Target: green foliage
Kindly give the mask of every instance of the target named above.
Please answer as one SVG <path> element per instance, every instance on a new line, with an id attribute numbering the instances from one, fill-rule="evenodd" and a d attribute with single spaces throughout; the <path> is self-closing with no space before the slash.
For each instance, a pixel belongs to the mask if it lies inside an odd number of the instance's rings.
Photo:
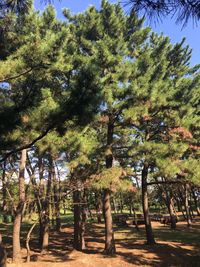
<path id="1" fill-rule="evenodd" d="M 112 168 L 102 170 L 100 173 L 96 174 L 91 176 L 91 181 L 92 187 L 99 190 L 101 189 L 105 189 L 109 188 L 112 191 L 121 190 L 125 190 L 125 191 L 131 188 L 132 183 L 126 179 L 123 179 L 126 177 L 124 177 L 122 168 L 113 166 Z"/>
<path id="2" fill-rule="evenodd" d="M 151 32 L 151 28 L 143 27 L 144 20 L 137 17 L 135 13 L 127 15 L 119 4 L 111 4 L 107 1 L 102 1 L 101 8 L 89 7 L 85 12 L 73 15 L 68 10 L 64 11 L 65 20 L 61 21 L 56 18 L 56 12 L 52 6 L 47 7 L 43 13 L 35 12 L 32 7 L 27 14 L 19 15 L 8 13 L 0 20 L 1 33 L 0 70 L 0 133 L 1 157 L 8 151 L 29 143 L 45 132 L 44 137 L 32 147 L 32 161 L 40 154 L 47 166 L 50 153 L 55 160 L 60 158 L 72 180 L 88 183 L 95 190 L 109 189 L 117 194 L 123 193 L 132 201 L 131 193 L 139 203 L 140 190 L 133 190 L 133 181 L 135 177 L 139 180 L 144 161 L 149 165 L 149 179 L 154 182 L 156 178 L 177 179 L 199 185 L 200 176 L 199 163 L 199 150 L 200 119 L 199 93 L 200 83 L 199 66 L 190 67 L 191 49 L 184 44 L 184 38 L 180 43 L 172 44 L 169 38 Z M 107 164 L 109 156 L 112 164 Z"/>

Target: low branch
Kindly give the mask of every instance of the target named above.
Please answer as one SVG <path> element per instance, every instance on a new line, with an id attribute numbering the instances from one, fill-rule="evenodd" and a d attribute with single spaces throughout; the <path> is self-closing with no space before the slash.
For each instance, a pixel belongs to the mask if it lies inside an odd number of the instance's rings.
<path id="1" fill-rule="evenodd" d="M 38 141 L 40 140 L 48 134 L 51 129 L 53 129 L 53 126 L 49 126 L 45 131 L 32 141 L 28 144 L 22 146 L 18 148 L 14 149 L 7 153 L 6 153 L 4 157 L 0 159 L 0 163 L 5 161 L 7 158 L 13 154 L 14 154 L 21 151 L 21 150 L 30 148 L 32 146 Z"/>
<path id="2" fill-rule="evenodd" d="M 31 227 L 27 235 L 26 242 L 27 256 L 27 257 L 26 261 L 29 262 L 30 262 L 30 252 L 31 252 L 29 244 L 30 239 L 31 235 L 32 232 L 35 226 L 37 225 L 38 221 L 36 221 Z"/>
<path id="3" fill-rule="evenodd" d="M 147 186 L 151 185 L 166 184 L 184 184 L 187 182 L 185 181 L 153 181 L 155 182 L 151 182 L 147 183 Z"/>
<path id="4" fill-rule="evenodd" d="M 6 78 L 5 78 L 1 80 L 0 79 L 0 83 L 7 82 L 11 80 L 16 79 L 22 76 L 27 74 L 32 71 L 32 70 L 36 68 L 37 67 L 33 67 L 19 74 Z"/>

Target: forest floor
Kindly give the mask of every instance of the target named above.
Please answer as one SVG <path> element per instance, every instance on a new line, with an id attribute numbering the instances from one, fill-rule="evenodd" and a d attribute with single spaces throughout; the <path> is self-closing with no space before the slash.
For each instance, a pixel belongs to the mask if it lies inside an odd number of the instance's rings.
<path id="1" fill-rule="evenodd" d="M 140 230 L 138 231 L 131 225 L 120 227 L 114 226 L 115 233 L 116 247 L 117 252 L 115 257 L 104 256 L 102 253 L 104 246 L 104 224 L 88 223 L 86 231 L 86 242 L 87 248 L 84 252 L 80 252 L 72 250 L 73 230 L 72 226 L 68 224 L 62 226 L 62 232 L 58 233 L 51 231 L 49 251 L 47 255 L 40 255 L 37 249 L 37 238 L 33 236 L 31 243 L 32 253 L 32 259 L 37 262 L 23 263 L 19 265 L 9 263 L 7 267 L 14 267 L 18 266 L 29 267 L 105 267 L 153 266 L 170 267 L 200 267 L 200 218 L 196 218 L 189 229 L 184 221 L 177 224 L 177 229 L 172 231 L 169 226 L 163 225 L 158 222 L 153 222 L 153 226 L 157 244 L 153 246 L 149 246 L 145 244 L 145 233 L 144 226 L 140 226 Z M 11 254 L 11 246 L 8 246 L 8 254 Z M 26 254 L 26 250 L 24 248 L 23 253 L 25 259 Z M 9 257 L 7 261 L 11 261 Z"/>

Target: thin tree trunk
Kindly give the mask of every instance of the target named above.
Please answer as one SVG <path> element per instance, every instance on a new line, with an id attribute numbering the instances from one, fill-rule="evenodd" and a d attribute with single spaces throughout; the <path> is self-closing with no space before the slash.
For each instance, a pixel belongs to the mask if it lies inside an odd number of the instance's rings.
<path id="1" fill-rule="evenodd" d="M 81 217 L 80 234 L 80 250 L 82 251 L 86 248 L 85 241 L 85 230 L 87 215 L 87 208 L 86 199 L 87 201 L 86 194 L 86 190 L 84 190 L 83 199 L 82 198 L 83 203 L 81 209 Z"/>
<path id="2" fill-rule="evenodd" d="M 33 230 L 37 223 L 36 221 L 31 227 L 29 231 L 28 232 L 26 240 L 27 257 L 26 260 L 28 262 L 30 262 L 31 252 L 30 245 L 29 244 L 31 236 L 31 234 Z"/>
<path id="3" fill-rule="evenodd" d="M 132 213 L 132 201 L 130 199 L 129 208 L 129 214 L 131 217 Z"/>
<path id="4" fill-rule="evenodd" d="M 180 205 L 181 212 L 183 216 L 184 219 L 187 220 L 187 218 L 184 212 L 183 207 L 184 205 L 185 207 L 185 202 L 184 204 L 185 200 L 185 197 L 184 199 L 183 194 L 180 189 L 181 188 L 178 189 L 179 193 Z"/>
<path id="5" fill-rule="evenodd" d="M 176 197 L 176 202 L 178 210 L 178 212 L 181 212 L 181 205 L 180 201 L 178 197 Z"/>
<path id="6" fill-rule="evenodd" d="M 186 183 L 185 188 L 185 209 L 187 222 L 187 226 L 190 227 L 191 225 L 191 220 L 189 208 L 188 195 L 188 186 Z"/>
<path id="7" fill-rule="evenodd" d="M 60 206 L 59 191 L 59 182 L 56 178 L 56 175 L 54 162 L 52 158 L 51 159 L 51 169 L 53 184 L 53 201 L 54 205 L 53 206 L 53 212 L 56 224 L 56 231 L 60 232 L 61 228 L 60 210 Z"/>
<path id="8" fill-rule="evenodd" d="M 120 210 L 122 214 L 123 212 L 123 202 L 122 193 L 120 191 Z"/>
<path id="9" fill-rule="evenodd" d="M 60 214 L 61 198 L 61 186 L 60 175 L 58 169 L 57 167 L 57 178 L 56 183 L 57 181 L 55 190 L 56 192 L 56 229 L 59 233 L 61 230 L 61 219 Z M 56 178 L 56 175 L 55 176 Z"/>
<path id="10" fill-rule="evenodd" d="M 5 248 L 2 243 L 2 236 L 0 233 L 0 267 L 6 267 L 7 265 L 7 253 Z"/>
<path id="11" fill-rule="evenodd" d="M 102 218 L 101 220 L 102 214 L 102 202 L 101 198 L 97 192 L 95 194 L 96 202 L 96 206 L 97 220 L 98 223 L 102 223 Z"/>
<path id="12" fill-rule="evenodd" d="M 38 156 L 38 160 L 39 178 L 40 182 L 39 183 L 39 190 L 37 190 L 37 183 L 34 179 L 35 190 L 36 189 L 34 192 L 35 192 L 35 196 L 37 200 L 37 205 L 39 217 L 39 243 L 40 249 L 42 249 L 43 237 L 43 215 L 44 217 L 43 210 L 43 199 L 42 201 L 41 196 L 44 196 L 45 192 L 44 187 L 43 174 L 44 170 L 42 156 L 40 155 Z"/>
<path id="13" fill-rule="evenodd" d="M 114 197 L 112 197 L 112 200 L 114 212 L 116 215 L 117 211 L 116 206 L 116 202 Z"/>
<path id="14" fill-rule="evenodd" d="M 26 160 L 27 152 L 25 148 L 21 153 L 20 167 L 19 170 L 19 201 L 18 205 L 16 209 L 14 222 L 13 231 L 13 262 L 20 262 L 21 260 L 21 253 L 20 234 L 21 224 L 25 202 L 25 172 Z"/>
<path id="15" fill-rule="evenodd" d="M 50 206 L 51 193 L 52 181 L 52 175 L 51 170 L 52 172 L 51 166 L 51 164 L 49 167 L 48 178 L 46 194 L 46 198 L 42 201 L 43 210 L 41 216 L 42 214 L 42 248 L 41 253 L 44 254 L 48 251 L 49 241 L 50 220 L 49 218 Z"/>
<path id="16" fill-rule="evenodd" d="M 73 248 L 77 250 L 80 250 L 81 245 L 80 244 L 80 227 L 81 219 L 80 202 L 80 192 L 79 190 L 75 190 L 73 193 L 74 212 L 74 237 Z"/>
<path id="17" fill-rule="evenodd" d="M 143 209 L 145 225 L 146 232 L 147 244 L 152 245 L 156 243 L 154 237 L 149 214 L 148 194 L 147 185 L 148 167 L 148 164 L 145 162 L 143 167 L 142 174 L 142 199 Z"/>
<path id="18" fill-rule="evenodd" d="M 139 230 L 138 221 L 137 220 L 137 216 L 135 208 L 134 203 L 132 203 L 132 208 L 134 217 L 135 227 L 138 232 Z"/>
<path id="19" fill-rule="evenodd" d="M 198 216 L 200 216 L 200 209 L 198 205 L 197 197 L 196 196 L 194 187 L 190 190 L 192 190 L 192 195 L 193 197 L 196 210 Z"/>
<path id="20" fill-rule="evenodd" d="M 2 190 L 3 204 L 2 208 L 3 212 L 7 212 L 7 207 L 8 209 L 7 204 L 7 197 L 6 182 L 6 161 L 4 161 L 3 166 L 2 181 Z"/>
<path id="21" fill-rule="evenodd" d="M 171 188 L 167 187 L 169 186 L 164 186 L 165 189 L 163 190 L 163 194 L 162 194 L 164 199 L 170 215 L 170 221 L 171 229 L 176 229 L 176 216 L 174 210 L 172 195 Z M 161 187 L 160 188 L 162 191 Z"/>

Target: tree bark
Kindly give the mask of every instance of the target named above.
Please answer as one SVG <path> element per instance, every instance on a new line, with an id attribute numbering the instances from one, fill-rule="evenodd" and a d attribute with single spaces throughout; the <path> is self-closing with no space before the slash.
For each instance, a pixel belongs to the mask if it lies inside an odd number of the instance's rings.
<path id="1" fill-rule="evenodd" d="M 82 202 L 83 200 L 83 203 L 81 207 L 81 217 L 80 234 L 80 250 L 82 251 L 86 248 L 85 241 L 85 231 L 87 215 L 87 206 L 86 202 L 87 202 L 86 194 L 86 190 L 84 190 L 83 197 Z"/>
<path id="2" fill-rule="evenodd" d="M 21 253 L 20 234 L 21 224 L 25 202 L 25 171 L 27 152 L 25 148 L 21 153 L 20 167 L 19 170 L 19 201 L 18 205 L 16 209 L 14 222 L 13 231 L 13 262 L 20 262 L 21 260 Z"/>
<path id="3" fill-rule="evenodd" d="M 51 170 L 53 182 L 53 190 L 54 196 L 53 200 L 54 204 L 54 215 L 56 223 L 56 231 L 59 232 L 60 232 L 61 228 L 60 210 L 60 205 L 59 188 L 59 182 L 56 176 L 55 167 L 53 159 L 51 157 Z"/>
<path id="4" fill-rule="evenodd" d="M 147 183 L 148 169 L 148 165 L 145 161 L 142 172 L 142 199 L 143 211 L 145 224 L 146 234 L 147 243 L 148 245 L 152 245 L 156 243 L 154 237 L 152 228 L 151 223 L 149 212 L 148 196 Z"/>
<path id="5" fill-rule="evenodd" d="M 169 186 L 165 185 L 164 186 L 163 194 L 162 194 L 169 212 L 170 216 L 170 220 L 171 230 L 176 229 L 176 215 L 174 211 L 174 207 L 173 202 L 171 188 Z"/>
<path id="6" fill-rule="evenodd" d="M 97 217 L 97 221 L 99 224 L 102 223 L 102 218 L 101 220 L 102 214 L 102 200 L 100 196 L 101 196 L 100 194 L 96 192 L 95 194 L 96 202 L 96 209 Z"/>
<path id="7" fill-rule="evenodd" d="M 109 255 L 114 255 L 116 252 L 114 237 L 113 227 L 112 218 L 111 201 L 110 199 L 111 193 L 110 189 L 106 188 L 108 189 L 104 189 L 103 196 L 103 208 L 104 212 L 105 228 L 105 243 L 104 254 Z M 110 117 L 107 130 L 107 141 L 106 162 L 106 168 L 112 168 L 113 163 L 112 146 L 113 138 L 114 126 L 112 121 Z"/>
<path id="8" fill-rule="evenodd" d="M 172 197 L 170 197 L 169 202 L 169 209 L 170 217 L 171 223 L 170 221 L 171 225 L 171 229 L 176 229 L 176 216 L 174 212 L 173 205 L 173 201 Z"/>
<path id="9" fill-rule="evenodd" d="M 195 194 L 195 190 L 193 186 L 192 191 L 192 195 L 193 197 L 196 210 L 198 216 L 200 216 L 200 207 L 199 209 L 197 198 Z"/>
<path id="10" fill-rule="evenodd" d="M 109 255 L 114 255 L 116 252 L 114 239 L 114 235 L 112 223 L 112 215 L 111 208 L 110 197 L 111 193 L 109 189 L 104 189 L 103 198 L 104 210 L 105 228 L 105 245 L 104 254 Z"/>
<path id="11" fill-rule="evenodd" d="M 49 217 L 50 207 L 51 190 L 52 184 L 52 178 L 51 167 L 49 164 L 48 177 L 46 195 L 45 200 L 43 197 L 42 202 L 42 212 L 41 216 L 42 230 L 41 229 L 42 235 L 42 248 L 41 253 L 43 254 L 47 253 L 49 244 L 49 239 L 50 221 Z M 42 188 L 41 193 L 44 189 L 44 188 L 42 185 Z M 43 177 L 42 178 L 43 180 Z"/>
<path id="12" fill-rule="evenodd" d="M 81 249 L 80 238 L 80 229 L 81 219 L 80 202 L 80 192 L 79 190 L 75 190 L 73 193 L 74 212 L 74 238 L 73 247 L 74 249 L 79 250 Z"/>
<path id="13" fill-rule="evenodd" d="M 188 186 L 186 183 L 185 188 L 185 209 L 187 222 L 187 226 L 190 227 L 191 225 L 191 219 L 189 207 L 188 196 Z"/>
<path id="14" fill-rule="evenodd" d="M 31 252 L 30 245 L 29 244 L 31 236 L 31 234 L 33 230 L 37 223 L 36 221 L 31 227 L 29 231 L 28 232 L 26 240 L 26 245 L 27 253 L 26 262 L 30 262 Z"/>
<path id="15" fill-rule="evenodd" d="M 3 204 L 2 208 L 3 212 L 7 212 L 7 207 L 8 209 L 7 204 L 7 194 L 6 185 L 7 187 L 6 182 L 6 161 L 4 161 L 3 166 L 2 181 L 2 190 Z"/>
<path id="16" fill-rule="evenodd" d="M 0 267 L 6 267 L 7 265 L 7 253 L 5 248 L 3 244 L 2 243 L 2 236 L 0 233 Z"/>
<path id="17" fill-rule="evenodd" d="M 120 201 L 120 211 L 122 215 L 123 212 L 123 199 L 121 191 L 119 195 Z"/>

